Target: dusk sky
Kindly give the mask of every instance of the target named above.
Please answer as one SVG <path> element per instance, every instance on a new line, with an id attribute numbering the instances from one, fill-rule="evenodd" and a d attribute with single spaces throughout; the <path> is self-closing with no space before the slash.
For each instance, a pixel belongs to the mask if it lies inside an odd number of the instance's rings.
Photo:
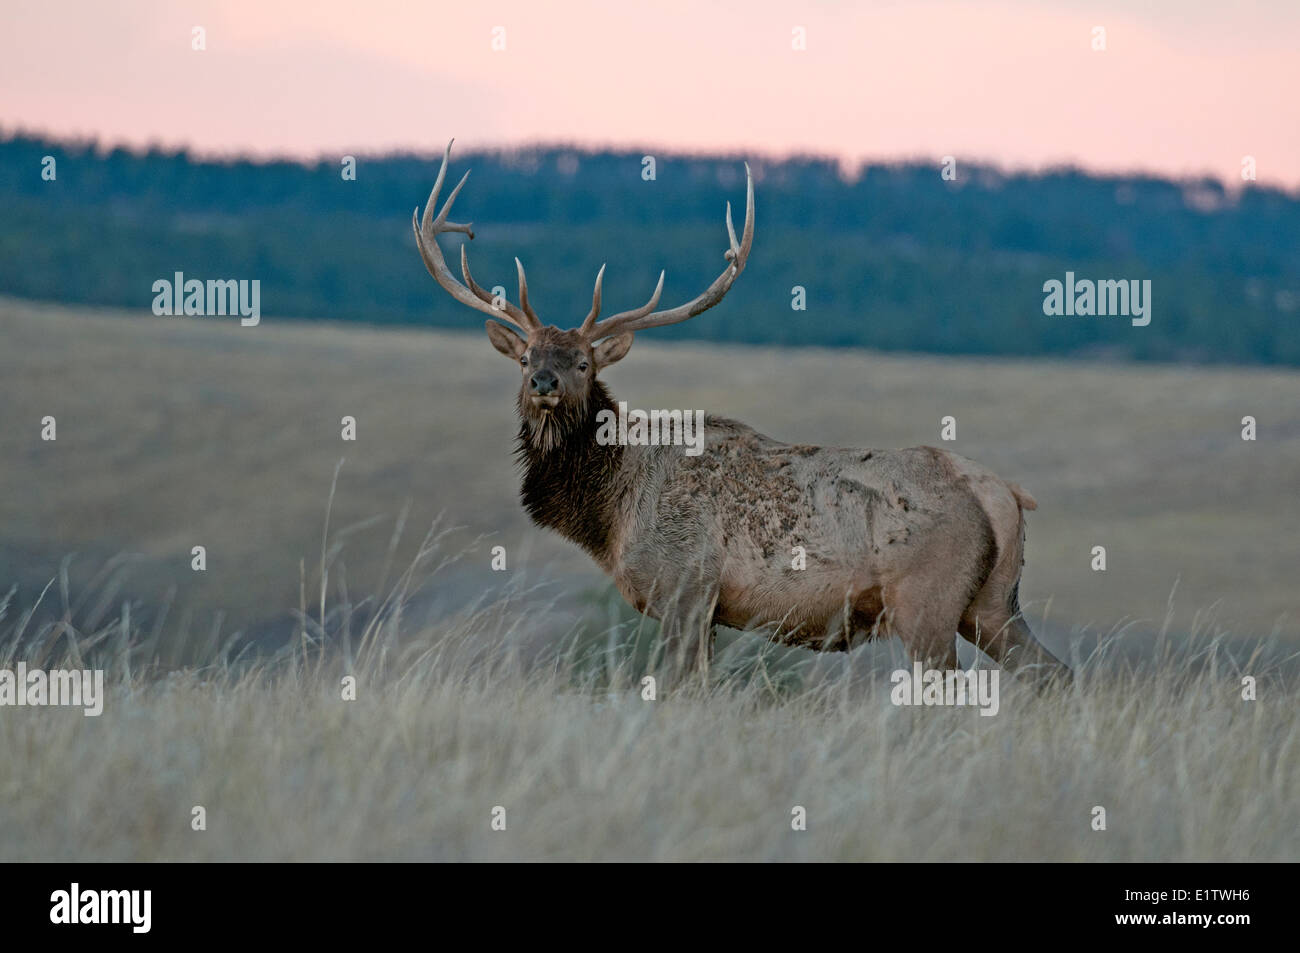
<path id="1" fill-rule="evenodd" d="M 1239 184 L 1243 156 L 1254 156 L 1260 181 L 1300 189 L 1300 3 L 1290 0 L 1206 4 L 1195 0 L 984 2 L 810 2 L 669 0 L 639 5 L 570 0 L 563 2 L 220 2 L 4 0 L 0 15 L 0 127 L 134 144 L 187 145 L 202 153 L 309 156 L 407 149 L 436 151 L 453 135 L 467 149 L 541 141 L 681 150 L 742 150 L 764 154 L 824 153 L 845 161 L 953 157 L 1019 168 L 1069 162 L 1096 170 L 1210 175 Z M 1105 51 L 1093 51 L 1094 26 L 1105 28 Z M 206 50 L 191 49 L 194 27 L 203 27 Z M 793 49 L 797 27 L 804 30 L 806 50 Z"/>

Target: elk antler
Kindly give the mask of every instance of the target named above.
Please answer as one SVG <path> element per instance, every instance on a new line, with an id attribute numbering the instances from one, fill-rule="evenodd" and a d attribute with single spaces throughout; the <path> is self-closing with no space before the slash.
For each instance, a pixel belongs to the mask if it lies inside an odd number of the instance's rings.
<path id="1" fill-rule="evenodd" d="M 438 175 L 420 220 L 418 206 L 413 212 L 412 222 L 418 248 L 428 271 L 441 287 L 459 302 L 511 324 L 526 334 L 542 326 L 540 320 L 529 305 L 526 278 L 522 265 L 516 257 L 521 308 L 503 300 L 501 308 L 496 306 L 493 295 L 475 282 L 470 273 L 465 245 L 461 245 L 461 268 L 466 284 L 461 284 L 448 268 L 437 240 L 437 235 L 448 232 L 461 232 L 473 239 L 472 223 L 459 224 L 447 221 L 447 215 L 469 175 L 468 170 L 452 191 L 441 211 L 434 215 L 454 139 L 448 143 Z"/>
<path id="2" fill-rule="evenodd" d="M 664 275 L 662 271 L 657 285 L 649 301 L 640 308 L 620 313 L 598 322 L 601 299 L 601 286 L 604 270 L 603 265 L 596 279 L 591 310 L 579 330 L 591 342 L 617 334 L 679 323 L 695 316 L 717 304 L 725 295 L 744 268 L 752 246 L 754 229 L 754 194 L 752 174 L 746 162 L 747 184 L 747 201 L 746 216 L 741 241 L 737 241 L 732 221 L 730 202 L 726 207 L 726 223 L 730 247 L 725 256 L 729 263 L 718 278 L 698 297 L 676 308 L 654 312 L 663 288 Z"/>

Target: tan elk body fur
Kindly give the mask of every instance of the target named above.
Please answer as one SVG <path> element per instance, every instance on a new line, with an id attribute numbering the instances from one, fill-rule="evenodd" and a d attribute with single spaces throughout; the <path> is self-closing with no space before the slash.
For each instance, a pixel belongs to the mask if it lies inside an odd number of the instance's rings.
<path id="1" fill-rule="evenodd" d="M 635 609 L 662 621 L 666 675 L 707 668 L 716 624 L 762 630 L 784 642 L 819 649 L 848 649 L 871 637 L 898 635 L 916 660 L 955 669 L 957 632 L 1005 666 L 1044 678 L 1069 672 L 1035 637 L 1019 613 L 1018 590 L 1023 561 L 1024 511 L 1037 507 L 1029 493 L 969 459 L 931 446 L 897 450 L 828 448 L 778 442 L 737 421 L 707 416 L 701 454 L 690 457 L 681 446 L 607 445 L 596 440 L 599 412 L 616 410 L 616 402 L 595 375 L 627 354 L 636 331 L 685 321 L 719 302 L 744 268 L 754 238 L 753 176 L 748 177 L 745 227 L 737 240 L 727 205 L 728 264 L 704 294 L 677 308 L 655 311 L 663 286 L 663 274 L 647 306 L 600 320 L 602 266 L 586 320 L 573 331 L 543 325 L 529 304 L 525 272 L 518 262 L 520 304 L 497 301 L 473 280 L 461 245 L 463 284 L 447 269 L 436 236 L 452 230 L 474 237 L 470 226 L 445 219 L 468 174 L 457 184 L 440 213 L 436 207 L 451 149 L 450 142 L 423 217 L 413 220 L 417 244 L 430 274 L 457 300 L 490 316 L 486 329 L 494 348 L 521 364 L 523 379 L 518 401 L 523 504 L 533 519 L 585 547 Z M 797 546 L 806 554 L 806 568 L 794 568 Z"/>

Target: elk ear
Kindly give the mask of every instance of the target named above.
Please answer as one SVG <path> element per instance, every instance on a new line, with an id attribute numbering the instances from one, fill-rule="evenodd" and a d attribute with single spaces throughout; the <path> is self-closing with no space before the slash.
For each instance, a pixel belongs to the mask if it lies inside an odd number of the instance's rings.
<path id="1" fill-rule="evenodd" d="M 594 349 L 593 356 L 598 371 L 622 359 L 629 351 L 634 338 L 634 332 L 627 332 L 602 340 Z"/>
<path id="2" fill-rule="evenodd" d="M 489 339 L 496 350 L 506 356 L 518 361 L 526 350 L 527 344 L 521 337 L 501 324 L 492 320 L 485 321 L 485 326 Z"/>

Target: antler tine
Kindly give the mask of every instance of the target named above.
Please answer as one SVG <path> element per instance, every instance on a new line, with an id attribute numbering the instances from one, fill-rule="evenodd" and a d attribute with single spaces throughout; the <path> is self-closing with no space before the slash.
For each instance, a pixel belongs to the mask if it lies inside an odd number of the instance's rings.
<path id="1" fill-rule="evenodd" d="M 441 165 L 422 217 L 418 206 L 413 212 L 412 224 L 418 248 L 428 271 L 441 287 L 459 302 L 515 326 L 526 334 L 540 326 L 540 319 L 526 307 L 522 310 L 506 302 L 503 308 L 496 307 L 492 296 L 474 282 L 469 273 L 466 248 L 461 246 L 461 262 L 466 284 L 458 282 L 447 266 L 437 239 L 438 235 L 447 232 L 461 232 L 473 239 L 472 223 L 459 224 L 447 221 L 447 215 L 469 176 L 468 170 L 452 191 L 441 210 L 437 210 L 438 197 L 444 181 L 452 144 L 452 139 L 447 145 Z M 521 268 L 521 294 L 526 294 Z"/>
<path id="2" fill-rule="evenodd" d="M 451 148 L 454 138 L 449 141 L 445 150 L 443 159 L 440 165 L 439 171 L 425 207 L 425 211 L 420 223 L 421 231 L 430 230 L 432 226 L 432 217 L 435 210 L 439 194 L 444 181 Z"/>
<path id="3" fill-rule="evenodd" d="M 749 170 L 748 163 L 745 163 L 747 178 L 747 205 L 745 238 L 747 255 L 749 245 L 752 245 L 753 228 L 751 218 L 753 203 L 753 194 L 752 177 Z M 725 219 L 730 245 L 729 251 L 723 256 L 733 261 L 740 255 L 741 248 L 737 241 L 732 219 L 730 201 L 726 205 Z"/>
<path id="4" fill-rule="evenodd" d="M 467 170 L 455 187 L 440 212 L 435 215 L 439 193 L 444 181 L 451 148 L 455 139 L 451 139 L 446 147 L 440 169 L 426 206 L 421 225 L 422 231 L 432 235 L 452 231 L 465 233 L 473 240 L 472 223 L 459 224 L 447 222 L 446 218 L 455 200 L 469 176 L 471 170 Z"/>
<path id="5" fill-rule="evenodd" d="M 651 312 L 657 304 L 662 293 L 666 273 L 661 270 L 657 285 L 648 302 L 644 305 L 631 311 L 623 312 L 616 316 L 621 319 L 627 319 L 643 317 Z M 596 326 L 595 319 L 598 315 L 601 301 L 601 282 L 605 268 L 604 264 L 597 276 L 595 290 L 593 296 L 593 308 L 580 328 L 581 333 L 587 334 Z"/>
<path id="6" fill-rule="evenodd" d="M 666 272 L 662 269 L 655 289 L 647 303 L 639 308 L 624 312 L 613 317 L 608 321 L 618 320 L 622 321 L 644 317 L 652 312 L 659 300 L 662 293 Z M 607 322 L 601 322 L 602 326 Z"/>
<path id="7" fill-rule="evenodd" d="M 737 240 L 732 220 L 730 202 L 726 207 L 725 217 L 729 246 L 724 256 L 728 262 L 727 267 L 701 295 L 678 307 L 658 312 L 653 312 L 661 291 L 664 278 L 662 272 L 656 290 L 649 303 L 641 308 L 615 315 L 603 321 L 593 323 L 591 316 L 582 326 L 582 333 L 591 341 L 630 331 L 634 332 L 681 322 L 699 314 L 721 301 L 744 268 L 752 247 L 755 221 L 754 206 L 754 192 L 752 172 L 746 162 L 747 188 L 746 219 L 741 238 Z"/>
<path id="8" fill-rule="evenodd" d="M 514 258 L 517 267 L 520 304 L 527 317 L 540 325 L 540 320 L 529 304 L 527 286 L 527 281 L 524 267 L 518 257 Z"/>
<path id="9" fill-rule="evenodd" d="M 592 307 L 580 328 L 580 332 L 584 335 L 590 331 L 599 315 L 602 296 L 602 279 L 607 265 L 603 263 L 596 277 L 593 294 Z"/>
<path id="10" fill-rule="evenodd" d="M 481 300 L 489 304 L 496 310 L 503 310 L 517 322 L 526 323 L 529 319 L 518 307 L 506 300 L 502 300 L 498 307 L 498 299 L 490 292 L 480 286 L 473 278 L 469 268 L 466 245 L 461 245 L 461 264 L 462 274 L 469 289 Z"/>

